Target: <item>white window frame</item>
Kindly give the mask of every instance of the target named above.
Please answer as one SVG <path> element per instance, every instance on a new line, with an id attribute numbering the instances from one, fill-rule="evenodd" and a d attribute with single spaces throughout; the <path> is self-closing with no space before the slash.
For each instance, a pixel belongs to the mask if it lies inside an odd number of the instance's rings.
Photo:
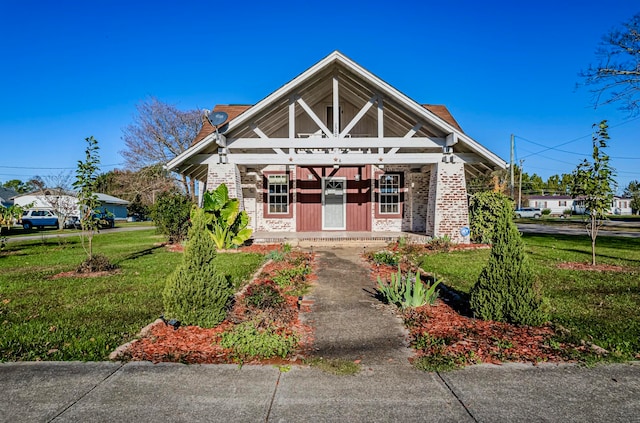
<path id="1" fill-rule="evenodd" d="M 271 174 L 267 176 L 267 209 L 269 215 L 285 215 L 289 214 L 289 176 L 286 174 Z M 284 187 L 284 191 L 272 192 L 271 188 L 273 184 L 274 187 Z M 272 198 L 277 198 L 284 198 L 285 202 L 276 203 L 272 202 Z M 272 207 L 276 208 L 284 206 L 286 211 L 274 211 Z"/>
<path id="2" fill-rule="evenodd" d="M 400 210 L 401 178 L 399 173 L 386 173 L 379 177 L 378 211 L 380 215 L 396 215 L 400 214 Z M 386 180 L 383 188 L 383 178 L 385 179 L 389 178 L 393 179 L 397 179 L 397 183 L 386 186 Z M 386 199 L 396 197 L 396 202 L 383 202 L 383 197 Z M 386 208 L 395 206 L 395 211 L 383 211 L 383 204 Z"/>

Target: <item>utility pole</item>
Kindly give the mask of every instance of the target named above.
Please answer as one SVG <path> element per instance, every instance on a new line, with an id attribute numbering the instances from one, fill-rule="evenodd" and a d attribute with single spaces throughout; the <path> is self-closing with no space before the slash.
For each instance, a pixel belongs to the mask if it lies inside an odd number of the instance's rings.
<path id="1" fill-rule="evenodd" d="M 520 161 L 520 168 L 519 183 L 518 202 L 518 206 L 519 210 L 522 206 L 521 201 L 522 184 L 523 164 L 524 160 L 522 158 Z"/>
<path id="2" fill-rule="evenodd" d="M 512 200 L 514 197 L 514 190 L 515 186 L 514 181 L 514 158 L 515 142 L 515 138 L 514 134 L 511 134 L 510 153 L 510 192 Z"/>

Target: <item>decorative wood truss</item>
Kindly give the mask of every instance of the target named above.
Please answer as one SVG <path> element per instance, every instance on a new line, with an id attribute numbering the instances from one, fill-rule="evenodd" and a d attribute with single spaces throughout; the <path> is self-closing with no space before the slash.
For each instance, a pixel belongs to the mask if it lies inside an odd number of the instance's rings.
<path id="1" fill-rule="evenodd" d="M 506 166 L 502 160 L 470 138 L 458 128 L 402 94 L 338 52 L 334 52 L 326 58 L 212 134 L 170 162 L 166 167 L 200 179 L 205 178 L 207 165 L 218 163 L 233 163 L 246 166 L 265 165 L 333 166 L 363 165 L 409 165 L 418 167 L 443 161 L 463 161 L 469 173 L 476 174 Z M 348 107 L 349 113 L 343 113 L 343 107 Z"/>

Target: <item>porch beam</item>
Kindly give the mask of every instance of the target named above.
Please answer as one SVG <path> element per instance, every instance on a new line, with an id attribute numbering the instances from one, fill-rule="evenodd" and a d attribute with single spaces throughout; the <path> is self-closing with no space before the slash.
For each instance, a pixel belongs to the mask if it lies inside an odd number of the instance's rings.
<path id="1" fill-rule="evenodd" d="M 251 128 L 261 139 L 269 139 L 269 137 L 254 124 L 253 125 L 252 123 Z"/>
<path id="2" fill-rule="evenodd" d="M 442 161 L 443 157 L 442 153 L 416 153 L 395 154 L 391 155 L 387 154 L 380 155 L 375 153 L 347 154 L 306 154 L 302 153 L 292 154 L 236 154 L 230 153 L 228 157 L 230 163 L 235 163 L 239 165 L 305 165 L 332 166 L 336 164 L 343 165 L 365 165 L 369 164 L 380 165 L 404 164 L 419 165 L 438 163 Z M 463 163 L 474 163 L 479 159 L 473 154 L 462 154 L 456 155 L 456 159 Z"/>
<path id="3" fill-rule="evenodd" d="M 297 101 L 302 107 L 309 116 L 318 126 L 325 134 L 328 138 L 333 138 L 333 134 L 326 126 L 306 103 L 302 98 L 297 98 L 296 102 Z"/>
<path id="4" fill-rule="evenodd" d="M 340 120 L 339 97 L 339 81 L 336 73 L 335 72 L 332 79 L 333 87 L 333 105 L 332 109 L 333 113 L 333 121 L 332 136 L 337 137 L 340 132 L 339 125 Z"/>
<path id="5" fill-rule="evenodd" d="M 384 111 L 383 98 L 381 94 L 379 94 L 375 97 L 377 97 L 377 114 L 378 120 L 377 124 L 378 130 L 378 137 L 380 138 L 384 137 Z"/>
<path id="6" fill-rule="evenodd" d="M 310 137 L 306 138 L 270 138 L 267 143 L 264 139 L 258 138 L 249 138 L 229 139 L 228 148 L 232 150 L 243 149 L 257 149 L 290 148 L 306 149 L 315 148 L 372 148 L 370 149 L 395 147 L 402 148 L 437 148 L 442 149 L 445 143 L 445 139 L 432 137 L 410 138 L 400 138 L 396 137 L 380 138 L 367 137 L 359 138 L 333 138 Z"/>
<path id="7" fill-rule="evenodd" d="M 410 138 L 414 136 L 421 128 L 422 127 L 422 123 L 418 122 L 404 137 L 405 138 Z"/>
<path id="8" fill-rule="evenodd" d="M 374 104 L 377 99 L 377 95 L 374 95 L 361 109 L 340 134 L 339 137 L 342 138 L 351 131 L 367 112 Z"/>

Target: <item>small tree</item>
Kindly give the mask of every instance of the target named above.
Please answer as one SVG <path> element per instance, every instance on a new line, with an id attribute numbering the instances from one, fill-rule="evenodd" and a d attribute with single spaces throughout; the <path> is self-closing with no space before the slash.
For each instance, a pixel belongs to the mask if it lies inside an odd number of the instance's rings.
<path id="1" fill-rule="evenodd" d="M 603 120 L 600 124 L 593 125 L 597 130 L 593 137 L 593 144 L 592 163 L 585 159 L 572 173 L 573 178 L 571 190 L 573 198 L 578 198 L 584 202 L 585 214 L 587 218 L 586 229 L 591 239 L 592 253 L 592 265 L 596 266 L 596 240 L 599 229 L 606 219 L 611 207 L 615 185 L 613 168 L 609 166 L 609 156 L 603 152 L 609 139 L 607 121 Z"/>
<path id="2" fill-rule="evenodd" d="M 179 243 L 186 237 L 189 227 L 189 216 L 193 204 L 187 196 L 179 193 L 164 192 L 158 198 L 152 209 L 152 218 L 159 232 L 168 236 L 169 243 Z"/>
<path id="3" fill-rule="evenodd" d="M 640 214 L 640 183 L 638 180 L 630 181 L 624 191 L 624 196 L 631 199 L 630 204 L 631 209 L 633 214 Z"/>
<path id="4" fill-rule="evenodd" d="M 525 325 L 538 325 L 544 323 L 547 319 L 547 315 L 543 308 L 543 302 L 536 286 L 533 274 L 525 252 L 523 241 L 513 221 L 511 211 L 503 207 L 497 216 L 489 261 L 482 271 L 476 283 L 470 293 L 470 305 L 475 314 L 482 319 L 506 322 Z"/>
<path id="5" fill-rule="evenodd" d="M 99 168 L 98 141 L 92 136 L 85 139 L 87 143 L 87 147 L 85 151 L 85 161 L 78 161 L 76 173 L 76 181 L 72 184 L 78 193 L 78 206 L 80 210 L 81 234 L 81 241 L 83 248 L 87 254 L 87 258 L 86 263 L 93 263 L 93 237 L 98 228 L 98 220 L 93 213 L 99 206 L 99 202 L 95 192 L 96 181 Z"/>
<path id="6" fill-rule="evenodd" d="M 475 194 L 471 197 L 469 202 L 470 214 L 471 241 L 481 243 L 490 243 L 494 235 L 494 229 L 497 218 L 504 212 L 510 212 L 514 209 L 509 198 L 502 194 L 497 192 L 486 191 Z"/>
<path id="7" fill-rule="evenodd" d="M 189 239 L 184 254 L 182 262 L 176 270 L 167 280 L 163 294 L 164 307 L 167 318 L 175 318 L 185 325 L 196 325 L 202 327 L 213 327 L 219 323 L 225 318 L 227 305 L 233 293 L 232 283 L 226 276 L 218 272 L 214 264 L 216 253 L 215 246 L 206 229 L 206 218 L 202 209 L 195 208 L 191 215 L 192 226 L 189 231 Z"/>

